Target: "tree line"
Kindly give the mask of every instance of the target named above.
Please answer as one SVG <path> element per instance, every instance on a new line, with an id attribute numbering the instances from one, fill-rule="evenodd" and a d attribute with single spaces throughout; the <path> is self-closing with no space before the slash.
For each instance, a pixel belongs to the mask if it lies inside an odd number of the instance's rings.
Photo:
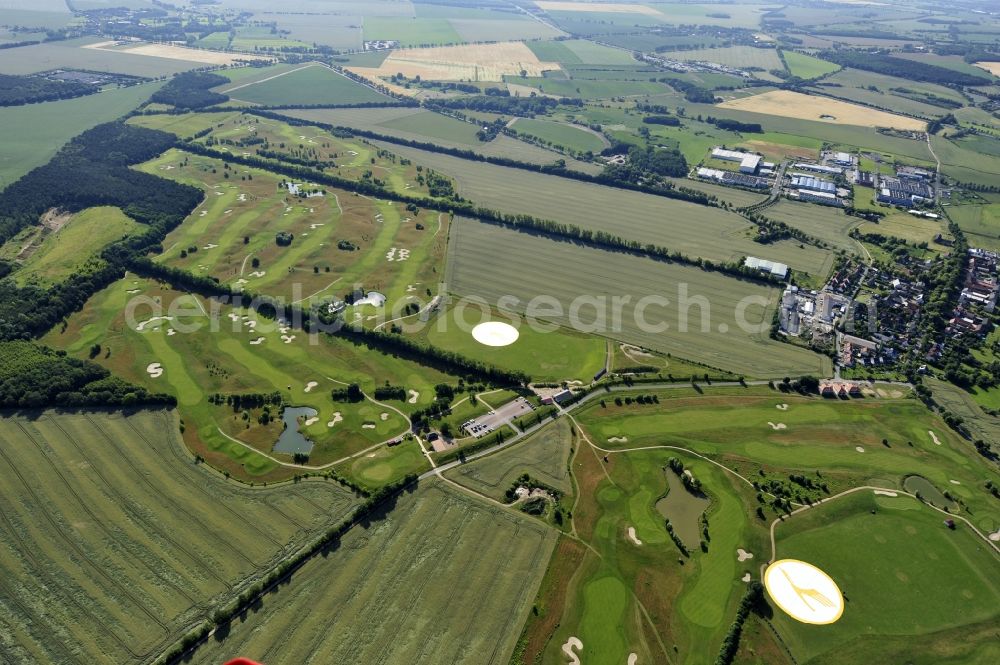
<path id="1" fill-rule="evenodd" d="M 884 53 L 842 50 L 827 50 L 818 53 L 817 57 L 846 67 L 863 70 L 896 77 L 911 81 L 922 81 L 951 87 L 958 86 L 979 86 L 990 85 L 990 78 L 949 69 L 926 63 L 888 55 Z"/>

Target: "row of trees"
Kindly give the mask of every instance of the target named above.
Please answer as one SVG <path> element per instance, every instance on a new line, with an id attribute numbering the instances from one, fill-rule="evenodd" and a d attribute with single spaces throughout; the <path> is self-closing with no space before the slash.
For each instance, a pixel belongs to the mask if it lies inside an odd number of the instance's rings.
<path id="1" fill-rule="evenodd" d="M 885 53 L 844 50 L 827 50 L 816 55 L 821 58 L 845 67 L 875 72 L 881 74 L 898 77 L 910 81 L 921 81 L 948 86 L 983 86 L 992 83 L 988 76 L 982 76 L 945 68 L 923 62 L 892 56 Z"/>

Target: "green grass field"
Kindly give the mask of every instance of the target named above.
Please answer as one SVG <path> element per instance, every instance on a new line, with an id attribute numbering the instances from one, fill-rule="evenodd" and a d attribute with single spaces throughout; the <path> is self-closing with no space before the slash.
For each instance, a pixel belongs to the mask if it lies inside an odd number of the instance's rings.
<path id="1" fill-rule="evenodd" d="M 133 110 L 148 99 L 162 84 L 158 82 L 105 92 L 74 99 L 15 107 L 0 108 L 0 142 L 5 147 L 0 155 L 0 189 L 4 188 L 32 169 L 45 163 L 71 138 L 98 124 L 113 120 Z M 11 49 L 0 53 L 9 53 L 21 49 Z"/>
<path id="2" fill-rule="evenodd" d="M 863 223 L 858 229 L 863 233 L 880 233 L 884 235 L 900 238 L 912 244 L 927 243 L 929 247 L 934 247 L 933 238 L 939 234 L 949 236 L 946 224 L 940 220 L 936 220 L 920 217 L 904 212 L 892 210 L 876 224 L 868 222 Z M 886 208 L 881 210 L 886 213 Z"/>
<path id="3" fill-rule="evenodd" d="M 991 248 L 997 247 L 1000 236 L 1000 204 L 994 204 L 953 206 L 948 209 L 949 215 L 969 237 L 969 241 L 973 246 Z"/>
<path id="4" fill-rule="evenodd" d="M 605 142 L 601 137 L 586 129 L 576 127 L 572 125 L 543 120 L 523 118 L 518 118 L 511 127 L 519 133 L 535 137 L 558 147 L 560 146 L 578 152 L 598 152 L 605 147 Z"/>
<path id="5" fill-rule="evenodd" d="M 141 663 L 150 661 L 193 624 L 209 617 L 211 607 L 229 602 L 321 530 L 345 517 L 356 503 L 352 495 L 334 482 L 308 481 L 280 488 L 246 488 L 193 463 L 179 441 L 177 416 L 168 411 L 139 411 L 127 416 L 100 412 L 52 413 L 5 417 L 0 424 L 0 486 L 8 500 L 0 520 L 0 602 L 12 609 L 1 617 L 6 653 L 17 662 L 98 662 Z"/>
<path id="6" fill-rule="evenodd" d="M 954 533 L 942 525 L 942 515 L 907 497 L 890 498 L 865 492 L 792 518 L 777 528 L 779 558 L 799 558 L 815 564 L 832 576 L 849 599 L 843 616 L 836 624 L 824 628 L 798 624 L 777 611 L 775 626 L 799 662 L 821 663 L 886 661 L 988 663 L 1000 658 L 1000 647 L 995 640 L 983 640 L 1000 614 L 1000 585 L 996 584 L 1000 557 L 962 524 Z"/>
<path id="7" fill-rule="evenodd" d="M 467 463 L 445 473 L 446 477 L 498 501 L 506 501 L 505 493 L 522 474 L 526 474 L 550 487 L 569 495 L 573 494 L 574 489 L 570 471 L 570 452 L 575 440 L 575 436 L 567 419 L 563 418 L 545 427 L 522 442 L 485 457 Z"/>
<path id="8" fill-rule="evenodd" d="M 327 189 L 323 197 L 299 198 L 280 186 L 282 178 L 260 169 L 243 169 L 238 180 L 228 177 L 221 161 L 178 151 L 171 151 L 139 167 L 147 172 L 197 186 L 206 192 L 206 200 L 184 223 L 167 236 L 161 262 L 198 274 L 209 275 L 238 288 L 285 298 L 290 302 L 305 302 L 339 296 L 357 285 L 366 290 L 377 290 L 388 298 L 382 312 L 359 310 L 357 319 L 371 326 L 401 315 L 410 301 L 427 301 L 427 289 L 436 290 L 446 245 L 448 216 L 427 211 L 414 215 L 399 204 L 368 199 L 346 191 Z M 274 239 L 277 232 L 291 232 L 296 238 L 289 247 L 278 246 Z M 354 249 L 340 249 L 339 242 L 350 242 Z"/>
<path id="9" fill-rule="evenodd" d="M 817 78 L 838 71 L 840 66 L 809 55 L 792 51 L 784 51 L 783 56 L 786 64 L 791 74 L 800 78 L 807 80 Z"/>
<path id="10" fill-rule="evenodd" d="M 428 46 L 446 44 L 454 44 L 465 41 L 448 20 L 440 18 L 418 18 L 365 16 L 363 23 L 363 33 L 365 41 L 380 40 L 396 40 L 404 47 Z"/>
<path id="11" fill-rule="evenodd" d="M 606 346 L 603 339 L 550 325 L 533 325 L 515 313 L 503 312 L 498 316 L 471 303 L 461 303 L 427 322 L 420 336 L 435 346 L 457 352 L 467 357 L 501 367 L 526 372 L 535 382 L 556 382 L 575 380 L 588 383 L 605 364 Z M 510 323 L 520 332 L 517 341 L 506 347 L 490 347 L 482 345 L 473 338 L 471 329 L 482 320 L 497 320 Z"/>
<path id="12" fill-rule="evenodd" d="M 496 304 L 503 296 L 518 299 L 504 306 L 522 313 L 531 305 L 536 318 L 570 326 L 575 318 L 580 331 L 591 332 L 748 376 L 781 376 L 785 373 L 828 373 L 828 360 L 813 353 L 767 339 L 766 331 L 778 291 L 713 272 L 539 238 L 458 217 L 453 227 L 448 262 L 448 289 L 461 296 L 475 296 Z M 752 325 L 763 332 L 749 332 Z M 745 317 L 743 329 L 737 317 Z"/>
<path id="13" fill-rule="evenodd" d="M 859 219 L 847 216 L 841 209 L 804 203 L 783 199 L 776 204 L 765 209 L 762 213 L 770 219 L 776 220 L 807 233 L 837 248 L 856 254 L 859 250 L 858 243 L 849 237 L 850 231 L 859 224 Z"/>
<path id="14" fill-rule="evenodd" d="M 185 423 L 185 443 L 214 466 L 255 482 L 287 479 L 295 470 L 274 460 L 291 461 L 291 456 L 271 451 L 281 431 L 281 423 L 258 424 L 255 411 L 251 419 L 225 405 L 216 406 L 208 400 L 213 394 L 270 393 L 277 390 L 287 405 L 310 407 L 318 411 L 315 421 L 300 423 L 300 431 L 315 444 L 310 456 L 311 465 L 323 465 L 374 451 L 374 447 L 409 430 L 405 414 L 432 402 L 435 384 L 456 382 L 449 376 L 406 360 L 356 348 L 349 343 L 322 334 L 312 339 L 304 333 L 258 317 L 249 311 L 216 306 L 214 318 L 204 315 L 213 304 L 131 276 L 94 295 L 82 312 L 70 317 L 66 331 L 53 330 L 44 342 L 78 357 L 88 357 L 93 344 L 100 344 L 101 352 L 93 359 L 122 377 L 155 391 L 172 393 L 178 397 L 178 408 Z M 369 395 L 387 381 L 418 393 L 416 401 L 379 404 L 369 399 L 356 403 L 332 401 L 331 390 L 356 382 Z M 409 471 L 415 462 L 420 471 L 424 461 L 411 458 L 394 464 Z M 148 369 L 155 362 L 164 370 L 159 377 Z M 409 452 L 405 445 L 390 448 L 401 456 Z M 170 320 L 154 320 L 153 316 L 170 316 Z"/>
<path id="15" fill-rule="evenodd" d="M 533 520 L 487 504 L 437 480 L 424 481 L 416 491 L 399 499 L 390 513 L 377 514 L 342 537 L 335 547 L 309 562 L 280 591 L 265 598 L 262 608 L 233 622 L 226 638 L 211 639 L 194 653 L 193 663 L 218 663 L 236 652 L 274 665 L 310 662 L 378 662 L 392 665 L 424 660 L 428 662 L 474 662 L 492 665 L 506 665 L 557 538 L 554 531 Z M 328 630 L 331 621 L 336 622 L 337 630 Z"/>
<path id="16" fill-rule="evenodd" d="M 390 102 L 389 98 L 326 67 L 317 64 L 290 70 L 286 73 L 272 74 L 273 78 L 255 83 L 243 83 L 222 89 L 233 98 L 262 105 L 309 104 L 349 104 Z"/>
<path id="17" fill-rule="evenodd" d="M 143 228 L 117 208 L 107 207 L 88 208 L 74 215 L 56 233 L 40 228 L 30 230 L 37 232 L 30 248 L 25 253 L 26 257 L 16 272 L 15 279 L 22 284 L 30 282 L 45 285 L 59 282 L 70 275 L 83 270 L 86 264 L 105 246 Z M 7 245 L 21 243 L 20 237 L 10 240 Z"/>
<path id="18" fill-rule="evenodd" d="M 534 77 L 520 77 L 508 76 L 504 79 L 510 83 L 531 87 L 547 95 L 579 99 L 605 99 L 613 97 L 638 97 L 670 91 L 665 84 L 647 81 L 565 79 Z"/>

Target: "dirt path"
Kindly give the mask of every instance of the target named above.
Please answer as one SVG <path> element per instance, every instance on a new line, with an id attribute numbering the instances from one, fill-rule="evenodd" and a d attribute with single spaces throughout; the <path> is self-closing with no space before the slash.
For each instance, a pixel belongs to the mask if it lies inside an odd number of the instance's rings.
<path id="1" fill-rule="evenodd" d="M 228 94 L 237 90 L 241 89 L 265 82 L 299 71 L 315 66 L 319 66 L 318 63 L 309 63 L 307 65 L 283 72 L 258 80 L 243 84 L 220 91 L 224 94 Z"/>

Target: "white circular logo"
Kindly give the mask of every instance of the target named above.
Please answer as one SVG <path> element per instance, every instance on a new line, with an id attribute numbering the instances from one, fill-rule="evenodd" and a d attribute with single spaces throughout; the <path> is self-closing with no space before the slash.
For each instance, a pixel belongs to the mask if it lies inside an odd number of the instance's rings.
<path id="1" fill-rule="evenodd" d="M 823 571 L 809 563 L 792 559 L 784 559 L 772 563 L 764 572 L 764 585 L 771 598 L 783 611 L 796 620 L 804 623 L 821 625 L 834 623 L 842 616 L 845 603 L 841 592 L 836 583 Z"/>
<path id="2" fill-rule="evenodd" d="M 475 340 L 482 344 L 487 346 L 498 347 L 507 346 L 514 343 L 519 338 L 519 333 L 517 329 L 506 323 L 493 321 L 478 324 L 473 328 L 472 333 Z"/>

